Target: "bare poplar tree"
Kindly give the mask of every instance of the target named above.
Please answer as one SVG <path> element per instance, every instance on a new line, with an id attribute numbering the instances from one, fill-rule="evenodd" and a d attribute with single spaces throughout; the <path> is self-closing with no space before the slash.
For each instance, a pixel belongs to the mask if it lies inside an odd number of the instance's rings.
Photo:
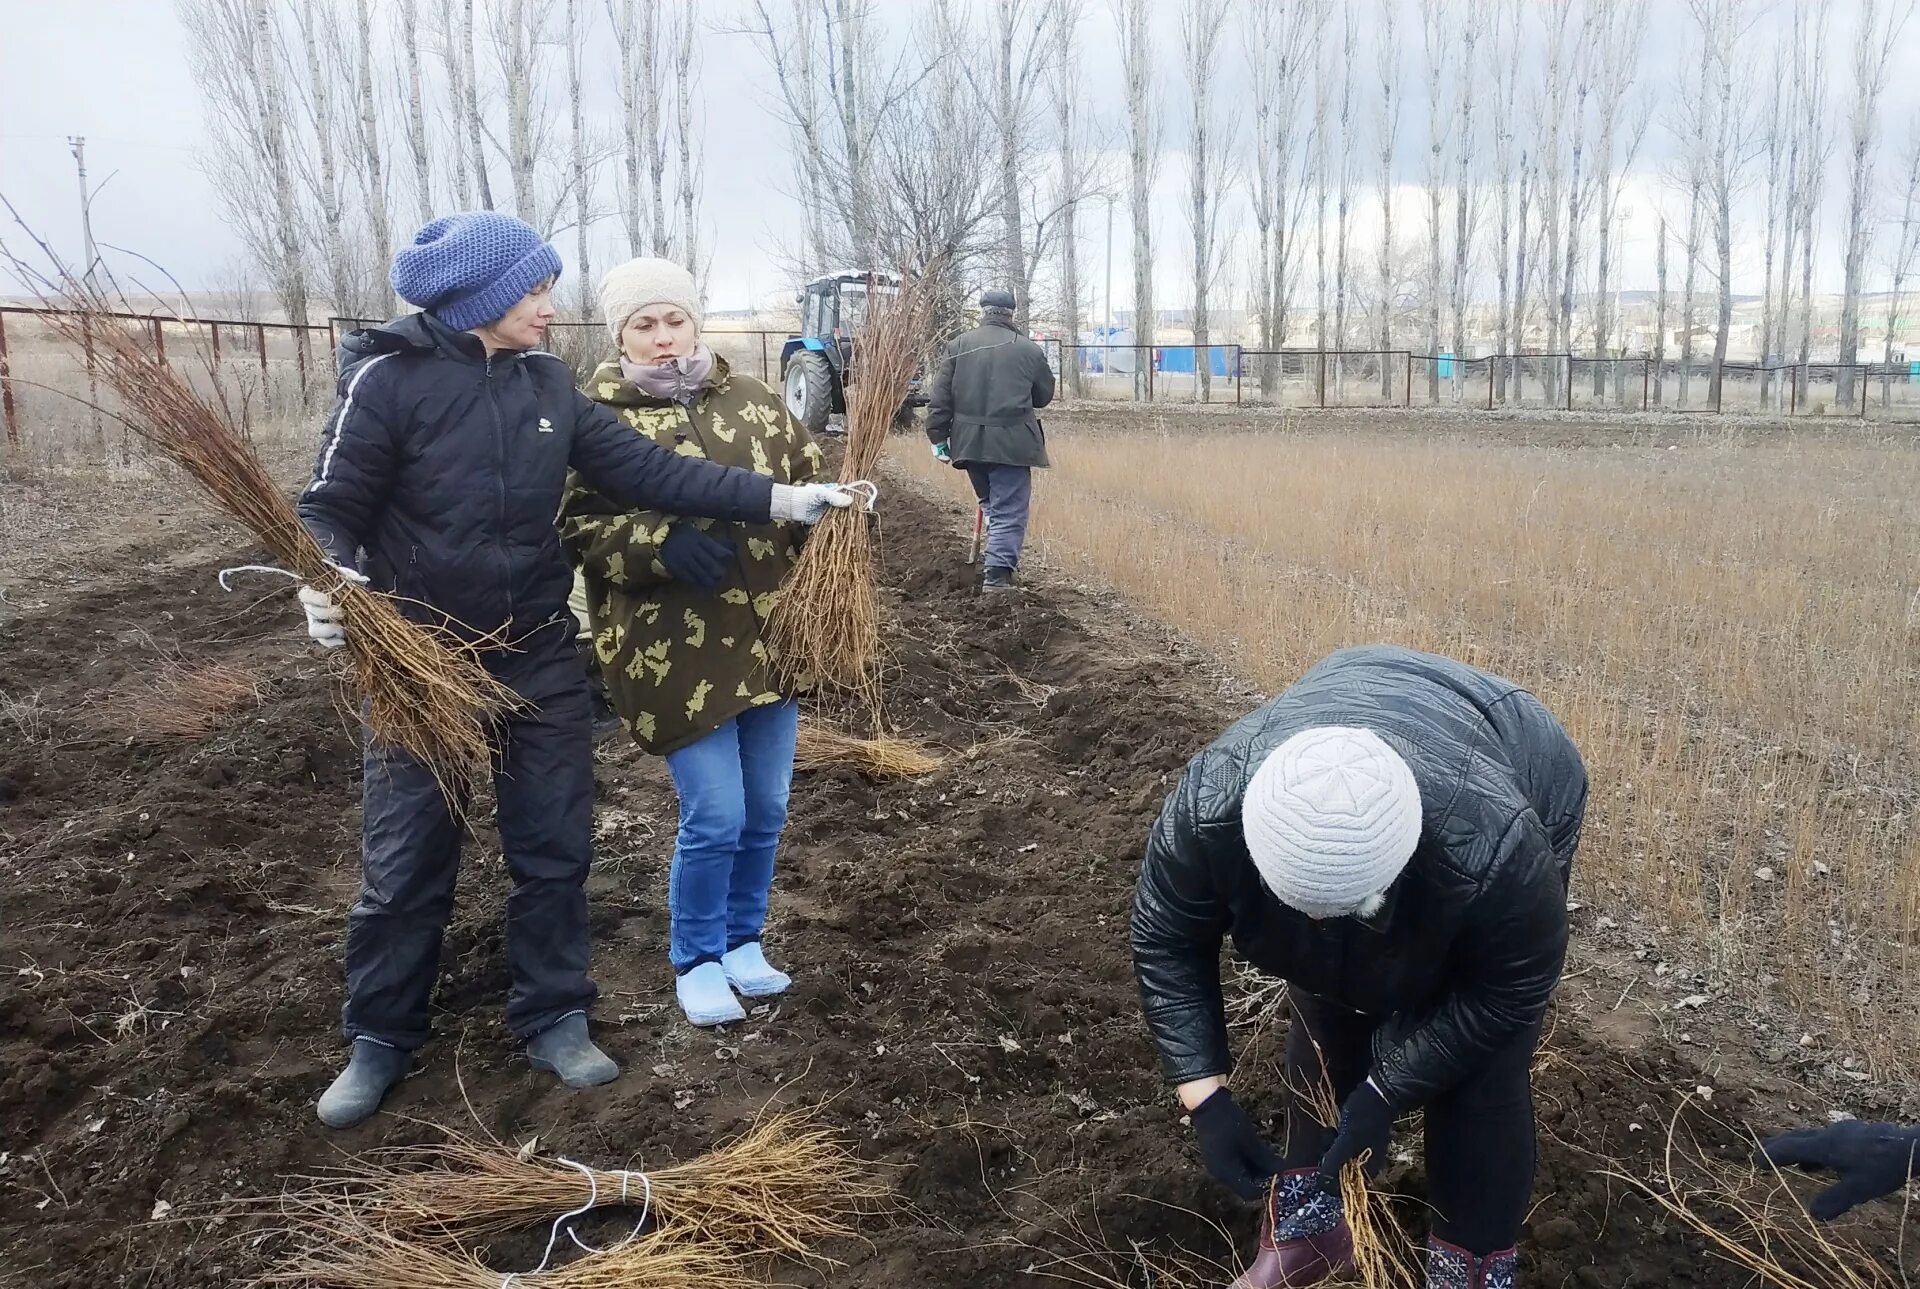
<path id="1" fill-rule="evenodd" d="M 1563 155 L 1562 138 L 1567 126 L 1567 30 L 1573 0 L 1551 0 L 1544 6 L 1548 55 L 1544 100 L 1548 138 L 1538 157 L 1543 186 L 1539 196 L 1543 217 L 1544 255 L 1541 276 L 1546 288 L 1546 350 L 1560 352 L 1559 314 L 1553 296 L 1561 271 L 1563 249 L 1559 219 L 1563 201 Z M 1559 368 L 1549 361 L 1543 372 L 1548 402 L 1557 402 Z"/>
<path id="2" fill-rule="evenodd" d="M 1524 9 L 1520 0 L 1503 0 L 1496 12 L 1493 45 L 1495 64 L 1495 91 L 1492 109 L 1492 135 L 1496 172 L 1497 237 L 1496 270 L 1498 293 L 1495 347 L 1498 354 L 1506 355 L 1518 347 L 1511 315 L 1512 287 L 1511 275 L 1512 207 L 1515 197 L 1515 109 L 1518 83 Z M 1512 359 L 1501 358 L 1493 364 L 1494 398 L 1506 401 L 1507 375 Z"/>
<path id="3" fill-rule="evenodd" d="M 1869 221 L 1879 129 L 1879 109 L 1894 46 L 1913 9 L 1913 0 L 1864 0 L 1852 52 L 1853 98 L 1848 118 L 1849 182 L 1839 346 L 1840 371 L 1836 397 L 1842 407 L 1852 407 L 1859 346 L 1861 280 L 1873 233 Z"/>
<path id="4" fill-rule="evenodd" d="M 1619 195 L 1638 153 L 1650 116 L 1648 104 L 1634 92 L 1648 17 L 1647 0 L 1608 0 L 1600 36 L 1598 139 L 1595 175 L 1598 187 L 1595 209 L 1598 243 L 1598 268 L 1593 310 L 1595 358 L 1608 359 L 1614 322 L 1612 289 L 1613 225 L 1618 213 Z M 1596 396 L 1604 395 L 1606 370 L 1611 366 L 1618 380 L 1622 369 L 1616 361 L 1595 364 L 1593 390 Z M 1619 133 L 1625 127 L 1624 147 Z"/>
<path id="5" fill-rule="evenodd" d="M 374 281 L 384 283 L 392 256 L 392 230 L 388 207 L 387 177 L 383 162 L 384 148 L 379 125 L 373 63 L 372 16 L 368 0 L 356 0 L 356 78 L 359 112 L 356 119 L 359 169 L 362 176 L 367 216 L 373 237 Z M 384 301 L 391 298 L 383 288 L 375 287 L 375 297 Z"/>
<path id="6" fill-rule="evenodd" d="M 1659 220 L 1656 260 L 1657 294 L 1653 350 L 1652 403 L 1656 408 L 1664 405 L 1664 367 L 1669 300 L 1668 287 L 1668 257 L 1667 253 L 1669 238 L 1667 223 L 1663 213 Z"/>
<path id="7" fill-rule="evenodd" d="M 1429 403 L 1439 402 L 1439 366 L 1437 358 L 1442 346 L 1441 310 L 1444 293 L 1443 280 L 1441 213 L 1444 193 L 1445 155 L 1454 117 L 1444 98 L 1442 68 L 1449 54 L 1447 35 L 1453 24 L 1444 10 L 1444 0 L 1421 0 L 1422 40 L 1427 69 L 1428 91 L 1428 131 L 1426 164 L 1428 253 L 1425 292 L 1428 324 L 1427 339 L 1429 360 L 1426 365 Z M 1469 5 L 1466 13 L 1471 14 L 1477 6 Z M 1463 80 L 1471 81 L 1470 70 Z"/>
<path id="8" fill-rule="evenodd" d="M 1183 61 L 1191 109 L 1188 152 L 1189 168 L 1189 223 L 1193 241 L 1193 291 L 1192 318 L 1197 402 L 1208 402 L 1212 392 L 1210 294 L 1218 273 L 1224 149 L 1213 136 L 1212 84 L 1216 78 L 1218 55 L 1226 18 L 1225 0 L 1183 0 L 1181 15 Z"/>
<path id="9" fill-rule="evenodd" d="M 1902 321 L 1906 301 L 1905 288 L 1920 253 L 1920 115 L 1909 126 L 1906 148 L 1903 155 L 1904 188 L 1897 238 L 1891 262 L 1891 288 L 1888 299 L 1881 372 L 1881 405 L 1884 410 L 1890 403 L 1890 383 L 1896 334 Z"/>
<path id="10" fill-rule="evenodd" d="M 1025 210 L 1023 177 L 1039 159 L 1036 145 L 1039 135 L 1036 118 L 1040 97 L 1055 50 L 1050 27 L 1056 12 L 1050 0 L 993 0 L 989 67 L 978 69 L 974 58 L 961 54 L 958 63 L 993 121 L 998 179 L 996 195 L 1001 225 L 1000 277 L 1016 297 L 1016 324 L 1024 329 L 1028 325 L 1029 305 L 1037 258 L 1028 255 L 1026 236 L 1037 213 Z"/>
<path id="11" fill-rule="evenodd" d="M 1342 10 L 1343 32 L 1341 59 L 1341 93 L 1339 115 L 1339 172 L 1336 223 L 1335 291 L 1333 349 L 1344 349 L 1347 341 L 1349 226 L 1357 179 L 1358 137 L 1353 118 L 1353 91 L 1356 44 L 1352 5 L 1343 5 Z M 1340 363 L 1335 361 L 1336 387 L 1340 384 Z"/>
<path id="12" fill-rule="evenodd" d="M 1251 204 L 1255 227 L 1257 267 L 1252 301 L 1262 353 L 1259 382 L 1264 398 L 1276 399 L 1280 365 L 1274 352 L 1283 343 L 1275 333 L 1274 267 L 1273 262 L 1275 226 L 1280 204 L 1281 177 L 1275 172 L 1277 159 L 1276 132 L 1282 90 L 1275 52 L 1282 40 L 1279 5 L 1272 0 L 1251 0 L 1241 11 L 1243 30 L 1240 43 L 1247 61 L 1253 122 L 1249 175 L 1252 181 Z"/>
<path id="13" fill-rule="evenodd" d="M 1746 0 L 1688 0 L 1704 46 L 1698 89 L 1683 106 L 1694 137 L 1691 156 L 1712 223 L 1717 264 L 1718 306 L 1709 396 L 1716 410 L 1722 406 L 1724 367 L 1731 331 L 1732 297 L 1732 207 L 1750 157 L 1754 128 L 1734 103 L 1735 85 L 1743 80 L 1737 69 L 1738 49 L 1753 17 Z"/>
<path id="14" fill-rule="evenodd" d="M 1528 219 L 1538 186 L 1538 160 L 1524 151 L 1520 155 L 1514 257 L 1513 346 L 1517 354 L 1524 353 L 1528 313 L 1527 306 L 1528 268 L 1532 258 Z M 1514 376 L 1516 402 L 1525 404 L 1525 368 L 1516 359 Z"/>
<path id="15" fill-rule="evenodd" d="M 617 88 L 621 109 L 619 163 L 616 168 L 620 204 L 630 255 L 651 254 L 655 243 L 652 219 L 653 201 L 648 195 L 653 135 L 658 133 L 658 116 L 660 55 L 657 37 L 657 0 L 606 0 L 609 18 L 620 59 Z M 812 12 L 802 6 L 803 15 Z"/>
<path id="16" fill-rule="evenodd" d="M 583 0 L 566 0 L 565 43 L 568 84 L 571 153 L 570 159 L 575 207 L 576 254 L 578 263 L 576 308 L 581 320 L 593 320 L 596 312 L 597 293 L 591 267 L 590 229 L 595 215 L 591 207 L 592 187 L 588 179 L 589 163 L 584 107 L 584 65 L 587 30 L 582 12 Z"/>
<path id="17" fill-rule="evenodd" d="M 668 140 L 666 136 L 663 86 L 660 81 L 664 59 L 654 59 L 646 97 L 641 102 L 641 137 L 645 151 L 647 185 L 650 201 L 652 240 L 648 253 L 654 256 L 670 256 L 672 241 L 667 212 L 667 185 L 666 176 Z M 640 39 L 650 49 L 666 44 L 660 39 L 659 22 L 662 0 L 643 0 L 646 6 L 641 25 Z"/>
<path id="18" fill-rule="evenodd" d="M 1805 26 L 1805 70 L 1796 72 L 1796 83 L 1804 82 L 1799 98 L 1802 137 L 1801 150 L 1804 169 L 1801 176 L 1799 205 L 1801 258 L 1799 349 L 1795 390 L 1806 391 L 1808 383 L 1813 322 L 1813 295 L 1814 233 L 1827 162 L 1833 149 L 1828 128 L 1825 48 L 1830 9 L 1819 0 L 1811 0 L 1805 5 L 1796 7 L 1796 26 Z"/>
<path id="19" fill-rule="evenodd" d="M 408 143 L 414 170 L 414 184 L 419 222 L 423 225 L 434 218 L 433 196 L 431 187 L 418 0 L 402 0 L 400 9 L 401 43 L 407 67 L 408 111 Z"/>
<path id="20" fill-rule="evenodd" d="M 1570 145 L 1570 179 L 1567 193 L 1565 244 L 1560 266 L 1558 310 L 1558 331 L 1565 350 L 1570 356 L 1575 348 L 1573 316 L 1576 277 L 1581 263 L 1581 236 L 1585 215 L 1593 200 L 1593 177 L 1583 173 L 1588 132 L 1587 104 L 1594 82 L 1609 0 L 1593 0 L 1584 11 L 1576 59 L 1574 98 L 1568 133 Z M 1571 356 L 1566 374 L 1570 387 L 1574 377 Z M 1613 106 L 1604 104 L 1599 115 L 1609 116 Z"/>
<path id="21" fill-rule="evenodd" d="M 465 96 L 464 115 L 464 135 L 471 150 L 470 158 L 479 204 L 483 209 L 494 209 L 494 202 L 483 140 L 485 127 L 482 115 L 478 83 L 477 41 L 478 31 L 473 0 L 463 0 L 463 27 L 458 42 L 463 64 L 461 80 Z"/>
<path id="22" fill-rule="evenodd" d="M 698 64 L 695 9 L 689 3 L 681 12 L 677 22 L 677 38 L 674 42 L 675 96 L 675 137 L 678 147 L 678 257 L 704 286 L 706 275 L 699 232 L 699 198 L 704 148 L 698 136 L 693 106 L 693 94 L 698 82 Z"/>
<path id="23" fill-rule="evenodd" d="M 1312 144 L 1316 316 L 1315 321 L 1316 347 L 1323 351 L 1328 348 L 1327 209 L 1329 198 L 1329 123 L 1333 78 L 1326 47 L 1326 32 L 1329 15 L 1325 5 L 1317 5 L 1312 27 L 1310 55 L 1313 67 L 1314 97 Z M 1316 379 L 1320 382 L 1319 395 L 1324 401 L 1325 359 L 1319 365 Z"/>
<path id="24" fill-rule="evenodd" d="M 1396 92 L 1400 59 L 1400 46 L 1395 0 L 1383 0 L 1376 50 L 1376 68 L 1380 83 L 1379 150 L 1379 186 L 1383 227 L 1378 259 L 1381 299 L 1379 330 L 1381 389 L 1383 398 L 1391 398 L 1392 382 L 1389 360 L 1392 347 L 1394 302 L 1393 183 L 1393 163 L 1400 107 Z"/>
<path id="25" fill-rule="evenodd" d="M 1061 224 L 1059 310 L 1065 343 L 1077 346 L 1082 332 L 1084 313 L 1079 266 L 1078 208 L 1086 195 L 1090 148 L 1084 135 L 1085 124 L 1081 116 L 1081 94 L 1079 35 L 1084 15 L 1084 0 L 1054 0 L 1053 29 L 1057 45 L 1050 89 L 1056 116 L 1058 144 L 1057 190 Z M 1069 392 L 1076 398 L 1084 394 L 1084 381 L 1076 353 L 1071 360 L 1064 348 L 1061 355 Z"/>
<path id="26" fill-rule="evenodd" d="M 1779 344 L 1774 269 L 1784 224 L 1790 222 L 1791 162 L 1792 143 L 1788 122 L 1794 108 L 1789 94 L 1778 93 L 1769 96 L 1764 128 L 1765 184 L 1766 190 L 1763 247 L 1763 284 L 1759 386 L 1762 408 L 1772 407 L 1773 375 L 1771 368 Z M 1784 36 L 1773 52 L 1771 83 L 1781 88 L 1790 85 L 1789 58 Z"/>
<path id="27" fill-rule="evenodd" d="M 1456 72 L 1460 79 L 1459 139 L 1456 151 L 1454 264 L 1451 290 L 1453 374 L 1452 389 L 1456 401 L 1462 396 L 1467 355 L 1466 327 L 1468 267 L 1478 213 L 1470 166 L 1471 158 L 1477 142 L 1473 133 L 1474 90 L 1479 74 L 1476 51 L 1480 37 L 1480 7 L 1476 4 L 1467 6 L 1455 27 L 1457 39 Z"/>
<path id="28" fill-rule="evenodd" d="M 326 289 L 334 312 L 357 316 L 363 312 L 361 294 L 347 240 L 348 229 L 337 157 L 339 128 L 333 99 L 336 68 L 323 65 L 321 49 L 337 53 L 341 36 L 332 20 L 332 7 L 317 0 L 302 0 L 297 14 L 307 74 L 304 84 L 292 82 L 304 91 L 315 167 L 309 178 L 318 207 L 318 229 L 324 256 Z"/>
<path id="29" fill-rule="evenodd" d="M 1682 290 L 1680 352 L 1678 379 L 1678 402 L 1681 410 L 1687 410 L 1690 396 L 1696 326 L 1695 293 L 1700 247 L 1699 243 L 1702 212 L 1702 183 L 1695 174 L 1690 177 L 1688 187 L 1688 218 L 1682 248 L 1687 258 Z"/>
<path id="30" fill-rule="evenodd" d="M 1135 399 L 1145 399 L 1149 393 L 1156 319 L 1153 294 L 1153 258 L 1151 188 L 1158 167 L 1160 138 L 1156 96 L 1153 91 L 1152 56 L 1148 0 L 1112 0 L 1118 30 L 1129 126 L 1129 160 L 1134 276 L 1134 308 L 1136 343 L 1143 347 L 1135 372 Z"/>
<path id="31" fill-rule="evenodd" d="M 309 314 L 309 289 L 303 223 L 297 199 L 283 87 L 287 80 L 279 58 L 272 5 L 265 0 L 178 0 L 177 11 L 188 42 L 188 59 L 209 110 L 209 146 L 201 160 L 216 188 L 225 198 L 224 215 L 268 273 L 274 293 L 290 322 L 305 325 Z"/>
<path id="32" fill-rule="evenodd" d="M 456 15 L 455 0 L 440 0 L 435 12 L 435 50 L 441 60 L 447 83 L 447 102 L 445 106 L 453 167 L 453 199 L 461 209 L 470 209 L 474 206 L 467 145 L 465 79 L 466 58 L 463 52 L 463 30 Z"/>

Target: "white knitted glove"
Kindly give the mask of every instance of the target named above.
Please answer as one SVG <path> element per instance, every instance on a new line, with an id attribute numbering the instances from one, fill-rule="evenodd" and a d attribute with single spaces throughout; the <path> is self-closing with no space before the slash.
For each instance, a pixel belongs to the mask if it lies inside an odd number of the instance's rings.
<path id="1" fill-rule="evenodd" d="M 775 522 L 796 522 L 809 525 L 817 524 L 830 508 L 844 508 L 852 506 L 854 495 L 839 485 L 809 484 L 794 486 L 775 483 L 772 488 L 771 519 Z"/>
<path id="2" fill-rule="evenodd" d="M 346 635 L 343 610 L 331 594 L 303 584 L 297 594 L 306 614 L 309 637 L 324 648 L 333 649 L 346 645 Z M 345 579 L 361 585 L 366 585 L 370 579 L 355 570 L 335 564 L 331 566 Z"/>

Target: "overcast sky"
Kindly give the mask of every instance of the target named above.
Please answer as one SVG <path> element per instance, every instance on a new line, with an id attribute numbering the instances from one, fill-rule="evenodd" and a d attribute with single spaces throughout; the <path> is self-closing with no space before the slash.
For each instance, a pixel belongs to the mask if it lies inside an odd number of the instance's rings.
<path id="1" fill-rule="evenodd" d="M 200 107 L 173 6 L 160 0 L 0 0 L 0 189 L 32 225 L 77 259 L 77 189 L 67 135 L 84 134 L 94 183 L 111 175 L 95 206 L 96 237 L 158 260 L 189 287 L 213 286 L 228 278 L 243 254 L 196 159 L 204 135 Z M 738 309 L 786 288 L 773 251 L 797 223 L 784 133 L 772 113 L 765 64 L 750 37 L 724 31 L 738 6 L 733 0 L 703 2 L 700 95 L 707 151 L 703 209 L 709 245 L 715 246 L 709 307 Z M 1179 5 L 1155 5 L 1166 149 L 1156 189 L 1157 296 L 1164 307 L 1183 304 L 1190 294 L 1181 143 L 1188 110 L 1177 67 Z M 1674 150 L 1666 112 L 1656 111 L 1639 166 L 1621 202 L 1623 288 L 1652 289 L 1657 214 L 1684 222 L 1684 200 L 1663 177 Z M 1404 69 L 1397 219 L 1409 238 L 1423 235 L 1424 193 L 1415 193 L 1425 136 L 1423 67 L 1416 10 L 1403 0 Z M 1885 107 L 1880 206 L 1890 215 L 1898 206 L 1901 157 L 1920 106 L 1920 21 L 1899 38 Z M 1108 6 L 1095 0 L 1086 25 L 1088 108 L 1119 134 L 1118 61 Z M 1654 22 L 1641 79 L 1668 92 L 1689 48 L 1679 0 L 1653 0 Z M 1752 73 L 1742 95 L 1757 113 L 1774 90 L 1768 64 L 1787 3 L 1762 16 L 1742 46 L 1740 64 Z M 1816 290 L 1838 290 L 1840 209 L 1844 198 L 1844 147 L 1837 147 L 1828 172 Z M 1739 211 L 1735 284 L 1740 291 L 1760 289 L 1760 188 L 1757 181 Z M 1859 0 L 1836 0 L 1828 59 L 1836 99 L 1848 90 L 1847 46 L 1859 12 Z M 1081 230 L 1099 308 L 1108 223 L 1103 206 L 1087 215 Z M 1125 309 L 1130 293 L 1129 225 L 1124 200 L 1115 213 L 1114 303 Z M 1370 160 L 1359 170 L 1364 201 L 1356 222 L 1357 247 L 1377 238 L 1376 176 Z M 1240 39 L 1228 39 L 1219 84 L 1223 104 L 1245 97 Z M 1366 130 L 1372 130 L 1371 50 L 1363 43 L 1359 107 Z M 603 266 L 620 250 L 611 221 L 595 231 Z M 885 0 L 879 11 L 898 27 L 911 0 Z M 1231 198 L 1230 222 L 1250 225 L 1244 193 Z M 1886 277 L 1877 265 L 1867 273 L 1870 285 Z M 1243 266 L 1231 275 L 1243 292 Z"/>

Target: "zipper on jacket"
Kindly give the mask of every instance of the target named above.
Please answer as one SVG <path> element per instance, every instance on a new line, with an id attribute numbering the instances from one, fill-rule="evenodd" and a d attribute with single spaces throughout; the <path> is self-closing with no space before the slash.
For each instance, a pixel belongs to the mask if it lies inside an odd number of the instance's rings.
<path id="1" fill-rule="evenodd" d="M 507 521 L 506 448 L 504 424 L 492 379 L 493 360 L 490 354 L 484 359 L 484 382 L 493 424 L 496 459 L 496 485 L 497 517 L 495 542 L 498 548 L 504 573 L 507 607 L 505 626 L 511 628 L 516 614 L 512 564 L 506 537 Z"/>

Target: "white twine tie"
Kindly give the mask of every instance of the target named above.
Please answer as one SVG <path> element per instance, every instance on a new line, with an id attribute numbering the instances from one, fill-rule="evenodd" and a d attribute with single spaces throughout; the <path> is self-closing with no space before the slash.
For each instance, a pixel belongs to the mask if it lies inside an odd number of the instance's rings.
<path id="1" fill-rule="evenodd" d="M 223 569 L 217 574 L 217 579 L 223 591 L 231 592 L 233 589 L 228 580 L 230 576 L 242 573 L 254 573 L 273 574 L 299 581 L 303 580 L 300 574 L 274 566 L 262 565 L 244 565 Z"/>
<path id="2" fill-rule="evenodd" d="M 597 1180 L 593 1170 L 569 1158 L 559 1156 L 557 1161 L 578 1171 L 587 1181 L 590 1193 L 585 1204 L 556 1218 L 551 1228 L 549 1239 L 539 1265 L 529 1271 L 504 1273 L 499 1289 L 509 1289 L 513 1281 L 522 1276 L 540 1275 L 548 1269 L 562 1228 L 575 1245 L 587 1253 L 611 1252 L 631 1243 L 638 1238 L 648 1219 L 651 1202 L 651 1181 L 645 1173 L 614 1169 L 622 1180 L 618 1204 L 625 1205 L 629 1200 L 629 1187 L 632 1180 L 638 1178 L 643 1188 L 640 1217 L 627 1237 L 606 1249 L 598 1249 L 582 1241 L 567 1223 L 599 1206 Z"/>

